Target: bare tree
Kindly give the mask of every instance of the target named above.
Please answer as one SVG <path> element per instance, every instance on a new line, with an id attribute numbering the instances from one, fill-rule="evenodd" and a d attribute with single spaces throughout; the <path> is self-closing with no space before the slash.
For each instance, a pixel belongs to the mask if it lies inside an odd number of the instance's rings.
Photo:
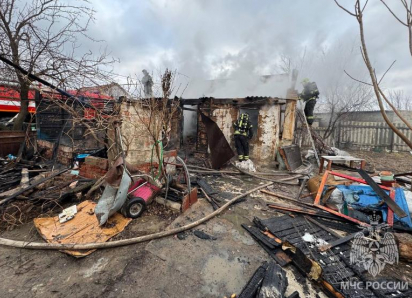
<path id="1" fill-rule="evenodd" d="M 141 123 L 144 125 L 154 144 L 162 141 L 164 147 L 166 147 L 170 137 L 172 120 L 178 111 L 179 107 L 179 97 L 170 98 L 173 91 L 173 84 L 176 74 L 167 69 L 161 76 L 161 88 L 159 94 L 158 92 L 159 97 L 143 98 L 139 99 L 134 107 L 137 115 Z M 159 153 L 157 158 L 160 158 Z"/>
<path id="2" fill-rule="evenodd" d="M 318 84 L 320 89 L 321 94 L 318 103 L 318 111 L 326 112 L 328 115 L 328 121 L 326 125 L 326 129 L 323 133 L 322 137 L 326 139 L 332 135 L 340 122 L 345 120 L 350 113 L 364 110 L 370 110 L 373 102 L 371 87 L 352 80 L 344 74 L 344 69 L 356 69 L 361 76 L 366 76 L 366 72 L 359 72 L 358 68 L 360 56 L 353 56 L 356 42 L 346 45 L 339 42 L 329 48 L 324 48 L 317 59 L 312 64 L 313 71 L 320 80 Z"/>
<path id="3" fill-rule="evenodd" d="M 347 118 L 351 112 L 363 111 L 371 109 L 373 98 L 373 93 L 370 87 L 354 82 L 353 83 L 341 84 L 338 83 L 334 85 L 328 86 L 324 89 L 321 101 L 322 109 L 327 112 L 329 117 L 326 129 L 323 133 L 322 137 L 325 139 L 329 138 L 335 131 L 339 123 Z"/>
<path id="4" fill-rule="evenodd" d="M 399 1 L 402 5 L 404 9 L 404 12 L 406 16 L 406 18 L 404 19 L 396 14 L 384 0 L 381 0 L 381 1 L 392 15 L 394 16 L 397 21 L 406 27 L 407 27 L 408 31 L 409 45 L 410 54 L 412 55 L 412 2 L 409 3 L 405 0 L 399 0 Z"/>
<path id="5" fill-rule="evenodd" d="M 115 61 L 109 59 L 105 50 L 100 51 L 96 56 L 91 50 L 85 54 L 78 54 L 79 40 L 83 38 L 93 42 L 98 42 L 87 35 L 88 26 L 94 17 L 94 12 L 87 0 L 77 0 L 66 3 L 56 0 L 34 0 L 30 2 L 15 0 L 0 0 L 0 55 L 9 59 L 15 64 L 33 74 L 52 81 L 55 85 L 63 87 L 73 86 L 80 87 L 90 84 L 98 84 L 108 76 L 100 70 Z M 18 91 L 20 92 L 21 104 L 20 112 L 14 123 L 13 129 L 20 130 L 28 112 L 28 96 L 31 80 L 17 70 L 5 65 L 0 65 L 0 72 L 11 74 L 18 82 Z"/>
<path id="6" fill-rule="evenodd" d="M 282 53 L 279 57 L 279 61 L 277 66 L 281 71 L 283 73 L 291 74 L 294 69 L 298 70 L 300 72 L 304 66 L 306 55 L 306 46 L 303 51 L 301 56 L 297 57 L 292 57 L 288 54 Z"/>
<path id="7" fill-rule="evenodd" d="M 408 137 L 397 128 L 395 126 L 389 118 L 386 113 L 384 105 L 384 101 L 388 104 L 400 119 L 407 125 L 409 129 L 412 129 L 412 125 L 402 116 L 388 99 L 382 90 L 379 85 L 382 80 L 393 64 L 389 68 L 383 75 L 379 81 L 376 75 L 374 67 L 372 65 L 367 48 L 364 30 L 363 15 L 365 9 L 367 5 L 368 1 L 367 1 L 362 5 L 360 0 L 355 0 L 355 8 L 353 12 L 344 7 L 336 0 L 334 0 L 336 4 L 350 15 L 356 18 L 359 25 L 360 36 L 361 40 L 361 53 L 365 64 L 368 70 L 371 81 L 371 83 L 364 83 L 367 84 L 372 85 L 381 113 L 385 121 L 392 130 L 397 135 L 412 149 L 412 140 L 409 140 Z"/>
<path id="8" fill-rule="evenodd" d="M 388 93 L 388 97 L 390 101 L 397 110 L 402 111 L 400 110 L 408 111 L 412 111 L 412 97 L 406 94 L 405 94 L 404 90 L 390 90 L 386 93 Z"/>

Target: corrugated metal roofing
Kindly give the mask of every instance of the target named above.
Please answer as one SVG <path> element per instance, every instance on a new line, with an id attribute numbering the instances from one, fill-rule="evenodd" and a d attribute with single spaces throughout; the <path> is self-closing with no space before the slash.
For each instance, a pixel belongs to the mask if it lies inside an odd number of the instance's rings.
<path id="1" fill-rule="evenodd" d="M 286 97 L 287 90 L 290 86 L 289 74 L 280 74 L 282 75 L 258 76 L 250 76 L 234 79 L 199 80 L 192 80 L 182 96 L 184 98 L 199 98 L 203 97 L 226 98 L 243 98 L 251 96 L 256 97 L 279 97 L 283 98 Z"/>

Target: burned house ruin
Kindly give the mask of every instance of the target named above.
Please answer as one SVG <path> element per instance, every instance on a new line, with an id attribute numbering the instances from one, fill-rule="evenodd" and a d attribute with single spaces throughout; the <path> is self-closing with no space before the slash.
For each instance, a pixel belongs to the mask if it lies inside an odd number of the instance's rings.
<path id="1" fill-rule="evenodd" d="M 195 128 L 192 140 L 192 144 L 195 149 L 195 154 L 201 157 L 205 157 L 210 154 L 209 145 L 206 134 L 205 126 L 201 117 L 202 113 L 212 119 L 219 127 L 232 148 L 234 148 L 234 131 L 233 124 L 241 113 L 246 112 L 250 115 L 254 130 L 254 136 L 250 142 L 250 156 L 252 160 L 261 163 L 269 163 L 275 161 L 279 146 L 288 145 L 292 144 L 295 121 L 295 114 L 296 104 L 298 97 L 297 91 L 293 89 L 293 85 L 289 81 L 289 77 L 282 75 L 261 83 L 264 85 L 272 83 L 272 88 L 267 88 L 262 92 L 269 92 L 278 96 L 269 98 L 269 94 L 254 96 L 237 97 L 230 98 L 209 97 L 182 99 L 181 105 L 184 111 L 184 126 L 188 127 L 186 122 L 191 121 L 191 125 Z M 219 95 L 215 88 L 213 94 Z M 292 89 L 284 87 L 292 85 Z M 248 92 L 245 90 L 237 94 Z"/>

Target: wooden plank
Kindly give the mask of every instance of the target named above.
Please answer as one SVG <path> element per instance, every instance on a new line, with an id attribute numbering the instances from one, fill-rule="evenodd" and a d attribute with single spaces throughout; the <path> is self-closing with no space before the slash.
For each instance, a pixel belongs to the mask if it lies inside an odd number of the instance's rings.
<path id="1" fill-rule="evenodd" d="M 330 219 L 339 220 L 334 214 L 325 213 L 319 210 L 319 211 L 310 210 L 306 208 L 306 209 L 301 208 L 293 207 L 277 204 L 275 204 L 271 203 L 266 205 L 270 208 L 271 208 L 280 210 L 293 212 L 316 216 Z"/>
<path id="2" fill-rule="evenodd" d="M 298 100 L 297 96 L 296 91 L 292 90 L 288 93 L 287 97 L 292 99 L 288 99 L 286 105 L 284 120 L 283 126 L 282 141 L 283 145 L 287 145 L 292 144 L 293 138 L 294 138 L 295 122 L 296 112 L 297 98 Z"/>
<path id="3" fill-rule="evenodd" d="M 261 192 L 278 198 L 283 199 L 305 205 L 310 207 L 314 207 L 314 205 L 310 203 L 307 203 L 297 199 L 280 194 L 271 192 L 266 190 L 261 190 Z"/>
<path id="4" fill-rule="evenodd" d="M 0 201 L 0 205 L 1 205 L 13 199 L 27 191 L 49 180 L 57 176 L 62 174 L 68 170 L 68 168 L 65 169 L 54 173 L 48 177 L 42 179 L 35 182 L 29 186 L 20 190 L 17 192 L 16 192 L 10 196 Z"/>
<path id="5" fill-rule="evenodd" d="M 351 240 L 355 237 L 358 232 L 356 233 L 350 234 L 337 240 L 332 242 L 327 245 L 325 245 L 319 248 L 320 251 L 323 252 L 334 247 L 347 242 Z"/>
<path id="6" fill-rule="evenodd" d="M 313 223 L 319 227 L 326 231 L 330 234 L 336 237 L 337 238 L 341 238 L 341 236 L 337 233 L 326 226 L 320 223 L 316 220 L 307 216 L 304 216 L 305 218 L 306 219 Z"/>

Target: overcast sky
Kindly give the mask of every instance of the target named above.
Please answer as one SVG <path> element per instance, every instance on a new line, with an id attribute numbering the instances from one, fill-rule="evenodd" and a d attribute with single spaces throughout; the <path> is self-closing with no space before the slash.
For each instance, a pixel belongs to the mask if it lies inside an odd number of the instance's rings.
<path id="1" fill-rule="evenodd" d="M 141 77 L 141 70 L 145 68 L 156 74 L 168 67 L 174 69 L 188 77 L 189 81 L 195 79 L 211 79 L 241 76 L 250 74 L 261 75 L 282 73 L 280 57 L 289 57 L 301 71 L 301 77 L 306 76 L 318 81 L 319 89 L 331 78 L 340 78 L 343 74 L 343 69 L 348 69 L 355 77 L 365 77 L 365 68 L 360 57 L 359 44 L 359 32 L 356 20 L 337 7 L 333 0 L 262 0 L 256 1 L 246 0 L 93 0 L 92 4 L 96 10 L 96 20 L 90 29 L 90 36 L 105 40 L 112 55 L 121 60 L 115 67 L 115 72 L 124 76 L 136 74 Z M 365 12 L 366 39 L 370 55 L 378 74 L 383 73 L 394 60 L 398 60 L 384 81 L 384 87 L 403 90 L 412 95 L 412 58 L 408 50 L 407 29 L 398 23 L 378 0 L 371 0 Z M 399 1 L 389 1 L 396 11 L 400 9 Z M 351 9 L 352 0 L 340 1 Z M 83 47 L 95 47 L 85 43 Z"/>

